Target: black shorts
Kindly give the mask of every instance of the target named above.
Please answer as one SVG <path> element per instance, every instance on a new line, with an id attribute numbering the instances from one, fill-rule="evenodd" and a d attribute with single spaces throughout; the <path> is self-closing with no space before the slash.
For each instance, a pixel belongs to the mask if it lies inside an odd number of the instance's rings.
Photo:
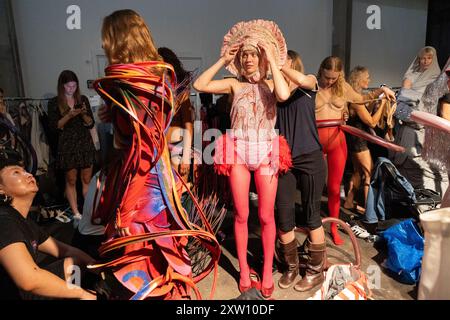
<path id="1" fill-rule="evenodd" d="M 312 230 L 314 230 L 322 226 L 322 222 L 320 214 L 321 197 L 325 181 L 325 164 L 322 151 L 318 150 L 311 153 L 299 156 L 293 159 L 293 168 L 283 175 L 279 175 L 276 203 L 277 210 L 276 216 L 278 229 L 284 232 L 292 231 L 297 225 L 304 226 Z M 296 218 L 295 201 L 297 187 L 301 191 L 302 210 L 300 215 Z"/>

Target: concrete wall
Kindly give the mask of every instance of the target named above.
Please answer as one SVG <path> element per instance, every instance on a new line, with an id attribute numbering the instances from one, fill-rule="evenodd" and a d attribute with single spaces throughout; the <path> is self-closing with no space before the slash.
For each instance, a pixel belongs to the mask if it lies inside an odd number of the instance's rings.
<path id="1" fill-rule="evenodd" d="M 153 0 L 149 1 L 127 0 L 13 0 L 13 7 L 26 95 L 34 97 L 39 97 L 55 93 L 58 74 L 65 69 L 73 69 L 80 78 L 82 92 L 91 95 L 93 91 L 88 91 L 86 81 L 97 77 L 103 67 L 100 33 L 103 17 L 118 9 L 130 8 L 139 12 L 145 19 L 150 27 L 157 45 L 171 47 L 190 66 L 206 67 L 215 62 L 218 57 L 222 40 L 229 28 L 238 21 L 258 18 L 269 19 L 278 23 L 286 38 L 289 47 L 300 52 L 304 60 L 307 71 L 315 73 L 321 60 L 331 53 L 332 19 L 332 0 L 226 0 Z M 67 6 L 77 4 L 81 9 L 81 30 L 70 31 L 66 27 L 66 21 L 69 16 L 66 12 Z"/>
<path id="2" fill-rule="evenodd" d="M 13 27 L 12 27 L 9 7 L 6 0 L 0 0 L 0 86 L 4 91 L 6 96 L 18 96 L 20 92 L 19 80 L 17 79 L 19 66 L 16 66 L 13 53 L 14 49 L 13 45 L 14 39 Z"/>
<path id="3" fill-rule="evenodd" d="M 353 0 L 353 7 L 351 53 L 351 67 L 362 65 L 370 69 L 372 81 L 371 86 L 377 86 L 383 82 L 391 86 L 401 86 L 401 82 L 405 72 L 419 50 L 425 45 L 426 35 L 428 0 Z M 366 22 L 369 16 L 366 12 L 369 5 L 378 5 L 381 10 L 381 29 L 368 30 Z"/>

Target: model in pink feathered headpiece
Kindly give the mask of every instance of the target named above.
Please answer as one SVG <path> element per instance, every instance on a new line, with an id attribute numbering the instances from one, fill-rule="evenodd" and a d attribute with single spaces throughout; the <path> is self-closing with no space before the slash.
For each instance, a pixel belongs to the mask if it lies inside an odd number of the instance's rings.
<path id="1" fill-rule="evenodd" d="M 255 49 L 259 54 L 258 42 L 264 42 L 273 46 L 275 50 L 275 57 L 277 61 L 277 65 L 281 68 L 286 61 L 287 55 L 287 46 L 283 35 L 276 23 L 275 22 L 259 19 L 246 22 L 240 22 L 234 25 L 224 37 L 221 53 L 222 55 L 232 46 L 239 43 L 241 46 L 240 52 L 236 55 L 235 59 L 225 68 L 236 76 L 244 76 L 253 82 L 257 82 L 262 78 L 266 78 L 268 71 L 268 63 L 266 58 L 262 57 L 259 70 L 254 74 L 248 75 L 244 73 L 241 62 L 242 52 L 247 49 Z"/>

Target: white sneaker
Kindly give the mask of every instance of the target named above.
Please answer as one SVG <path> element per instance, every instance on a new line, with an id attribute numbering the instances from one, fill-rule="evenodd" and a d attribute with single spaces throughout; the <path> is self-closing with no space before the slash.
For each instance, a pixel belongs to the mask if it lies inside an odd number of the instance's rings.
<path id="1" fill-rule="evenodd" d="M 355 225 L 351 227 L 351 229 L 355 235 L 357 237 L 361 239 L 366 239 L 372 235 L 366 230 L 358 225 L 355 224 Z"/>
<path id="2" fill-rule="evenodd" d="M 345 189 L 344 185 L 341 184 L 340 187 L 340 198 L 341 200 L 345 200 L 346 198 Z"/>
<path id="3" fill-rule="evenodd" d="M 78 221 L 82 219 L 82 215 L 80 213 L 77 213 L 73 214 L 73 217 L 74 221 L 77 220 L 78 220 Z"/>
<path id="4" fill-rule="evenodd" d="M 73 215 L 73 226 L 76 230 L 77 229 L 80 222 L 82 218 L 82 215 L 80 213 L 76 213 L 74 214 Z"/>
<path id="5" fill-rule="evenodd" d="M 253 192 L 251 192 L 250 191 L 249 196 L 250 201 L 257 201 L 258 199 L 258 194 Z"/>

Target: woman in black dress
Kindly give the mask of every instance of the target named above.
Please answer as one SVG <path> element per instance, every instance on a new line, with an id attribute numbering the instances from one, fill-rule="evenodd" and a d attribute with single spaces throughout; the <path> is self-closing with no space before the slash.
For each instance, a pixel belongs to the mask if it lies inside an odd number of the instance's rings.
<path id="1" fill-rule="evenodd" d="M 74 214 L 74 219 L 81 219 L 81 215 L 78 209 L 76 185 L 78 171 L 81 171 L 81 177 L 83 196 L 86 194 L 91 177 L 95 156 L 95 148 L 89 130 L 94 127 L 94 121 L 93 114 L 88 99 L 80 94 L 78 78 L 75 73 L 69 70 L 65 70 L 60 75 L 58 81 L 58 96 L 51 100 L 48 106 L 48 110 L 50 126 L 57 130 L 59 137 L 58 141 L 57 162 L 58 168 L 65 171 L 65 194 L 68 201 Z"/>

